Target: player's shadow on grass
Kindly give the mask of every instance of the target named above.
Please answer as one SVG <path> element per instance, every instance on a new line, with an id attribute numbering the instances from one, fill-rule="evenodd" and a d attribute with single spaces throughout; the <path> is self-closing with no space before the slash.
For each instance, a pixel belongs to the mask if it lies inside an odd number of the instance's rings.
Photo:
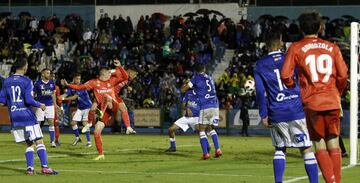
<path id="1" fill-rule="evenodd" d="M 8 170 L 13 171 L 18 173 L 22 173 L 25 174 L 25 170 L 24 170 L 17 168 L 8 167 L 4 166 L 0 166 L 0 171 L 3 172 L 4 170 Z"/>

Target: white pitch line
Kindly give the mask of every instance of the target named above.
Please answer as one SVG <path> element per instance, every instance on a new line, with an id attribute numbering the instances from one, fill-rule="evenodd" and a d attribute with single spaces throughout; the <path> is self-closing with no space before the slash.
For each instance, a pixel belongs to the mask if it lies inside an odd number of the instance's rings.
<path id="1" fill-rule="evenodd" d="M 180 175 L 207 176 L 215 176 L 234 177 L 253 177 L 258 175 L 252 175 L 242 174 L 244 175 L 238 174 L 217 174 L 207 173 L 203 173 L 179 172 L 149 172 L 123 171 L 105 171 L 87 170 L 78 170 L 80 169 L 74 170 L 61 170 L 56 169 L 60 172 L 64 172 L 77 173 L 75 174 L 82 173 L 90 173 L 109 174 L 138 174 L 157 175 Z M 263 176 L 266 177 L 273 177 L 271 176 Z M 20 168 L 18 169 L 22 169 L 24 168 Z"/>
<path id="2" fill-rule="evenodd" d="M 282 182 L 284 183 L 291 183 L 306 179 L 308 179 L 308 176 L 300 176 L 302 177 L 298 177 L 288 180 Z M 342 170 L 348 169 L 354 167 L 354 165 L 350 165 L 342 167 Z M 318 176 L 321 176 L 322 175 L 320 171 L 318 174 Z"/>

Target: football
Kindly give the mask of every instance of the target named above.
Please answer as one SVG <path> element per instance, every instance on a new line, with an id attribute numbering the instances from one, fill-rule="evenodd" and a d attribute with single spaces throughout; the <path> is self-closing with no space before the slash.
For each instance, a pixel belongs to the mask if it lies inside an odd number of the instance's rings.
<path id="1" fill-rule="evenodd" d="M 245 92 L 250 94 L 254 92 L 255 90 L 255 81 L 251 80 L 247 80 L 244 85 Z"/>

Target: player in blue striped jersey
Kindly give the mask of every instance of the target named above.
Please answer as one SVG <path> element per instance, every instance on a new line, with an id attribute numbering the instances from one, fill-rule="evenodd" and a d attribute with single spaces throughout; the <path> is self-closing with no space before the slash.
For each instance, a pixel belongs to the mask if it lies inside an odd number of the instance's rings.
<path id="1" fill-rule="evenodd" d="M 49 124 L 49 128 L 50 140 L 51 147 L 56 147 L 55 138 L 55 129 L 54 122 L 55 112 L 55 108 L 57 108 L 55 90 L 56 90 L 54 80 L 51 79 L 51 73 L 50 69 L 43 69 L 41 73 L 41 79 L 37 80 L 34 84 L 34 93 L 38 101 L 43 103 L 47 106 L 46 107 L 45 111 L 41 110 L 38 108 L 36 111 L 36 115 L 38 122 L 43 122 L 41 121 L 47 120 Z"/>
<path id="2" fill-rule="evenodd" d="M 198 125 L 199 123 L 199 129 L 200 143 L 202 148 L 203 154 L 203 159 L 205 160 L 211 157 L 208 152 L 208 141 L 205 130 L 208 128 L 212 128 L 213 126 L 217 126 L 219 121 L 219 106 L 213 79 L 205 73 L 205 66 L 202 64 L 197 64 L 195 67 L 196 73 L 189 83 L 187 83 L 182 86 L 181 90 L 184 94 L 188 89 L 192 88 L 195 92 L 199 100 L 200 107 L 200 111 Z M 213 140 L 215 149 L 215 157 L 220 157 L 222 154 L 219 143 L 217 134 L 213 128 L 210 132 L 210 134 Z"/>
<path id="3" fill-rule="evenodd" d="M 318 183 L 317 163 L 314 154 L 311 150 L 311 144 L 312 146 L 307 128 L 302 104 L 300 96 L 300 91 L 298 83 L 294 88 L 286 88 L 281 81 L 280 74 L 284 61 L 284 54 L 279 50 L 282 48 L 281 33 L 275 29 L 267 33 L 266 45 L 269 51 L 268 55 L 257 61 L 254 70 L 257 104 L 258 102 L 260 116 L 264 125 L 270 129 L 273 144 L 275 148 L 275 152 L 273 160 L 273 166 L 275 178 L 275 182 L 282 182 L 285 168 L 286 156 L 285 157 L 286 148 L 292 147 L 299 148 L 304 157 L 305 168 L 311 183 Z"/>
<path id="4" fill-rule="evenodd" d="M 73 130 L 74 136 L 75 134 L 75 139 L 72 145 L 77 145 L 77 143 L 81 142 L 81 140 L 79 136 L 79 133 L 77 124 L 78 122 L 82 122 L 84 126 L 88 123 L 88 118 L 89 112 L 92 106 L 92 102 L 87 91 L 88 90 L 77 90 L 71 89 L 69 88 L 66 92 L 66 93 L 61 96 L 62 98 L 60 99 L 67 101 L 76 100 L 78 108 L 74 115 L 71 123 L 70 123 Z M 79 74 L 75 74 L 73 78 L 73 84 L 81 84 L 81 75 Z M 86 146 L 91 148 L 90 133 L 90 129 L 89 129 L 85 131 L 87 142 Z"/>
<path id="5" fill-rule="evenodd" d="M 26 59 L 18 59 L 14 64 L 16 71 L 16 73 L 5 79 L 2 89 L 0 92 L 0 105 L 7 105 L 11 121 L 12 132 L 14 136 L 16 142 L 26 142 L 27 146 L 25 153 L 26 160 L 27 166 L 27 175 L 34 175 L 34 148 L 36 144 L 37 153 L 39 157 L 41 164 L 42 168 L 41 172 L 44 174 L 58 174 L 58 172 L 48 167 L 48 159 L 46 149 L 42 139 L 43 137 L 41 129 L 38 123 L 34 112 L 31 107 L 37 107 L 44 111 L 46 107 L 45 104 L 35 101 L 32 95 L 33 87 L 32 81 L 27 77 L 23 75 L 27 72 L 28 65 Z"/>

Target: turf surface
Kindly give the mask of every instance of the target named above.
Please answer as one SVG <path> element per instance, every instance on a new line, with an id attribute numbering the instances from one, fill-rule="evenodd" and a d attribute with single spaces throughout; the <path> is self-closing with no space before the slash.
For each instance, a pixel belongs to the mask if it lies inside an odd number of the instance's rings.
<path id="1" fill-rule="evenodd" d="M 212 158 L 206 161 L 202 160 L 198 137 L 194 135 L 177 136 L 177 153 L 163 153 L 169 144 L 167 136 L 161 135 L 135 135 L 131 136 L 121 135 L 104 135 L 103 140 L 106 159 L 101 161 L 92 161 L 97 152 L 93 141 L 93 147 L 87 149 L 84 142 L 72 147 L 73 135 L 65 134 L 61 136 L 61 146 L 57 148 L 50 148 L 48 141 L 49 135 L 45 133 L 45 137 L 49 158 L 49 165 L 61 173 L 55 176 L 36 175 L 31 177 L 25 175 L 25 163 L 24 156 L 25 144 L 15 144 L 11 133 L 0 133 L 0 182 L 35 182 L 39 183 L 60 182 L 84 182 L 88 183 L 95 182 L 148 182 L 185 182 L 223 183 L 227 182 L 248 183 L 267 183 L 273 182 L 272 163 L 273 148 L 269 137 L 254 137 L 220 136 L 220 141 L 224 155 L 219 158 Z M 297 149 L 289 149 L 287 155 L 287 162 L 285 174 L 285 181 L 291 182 L 296 178 L 306 176 L 302 158 Z M 360 166 L 344 169 L 342 183 L 360 182 Z M 35 163 L 35 170 L 39 172 L 40 166 L 37 157 Z M 344 158 L 342 166 L 348 165 L 348 158 Z M 308 182 L 306 178 L 295 182 Z M 347 147 L 348 147 L 348 139 L 344 139 Z M 320 182 L 324 182 L 320 176 Z M 83 142 L 86 137 L 82 136 Z"/>

